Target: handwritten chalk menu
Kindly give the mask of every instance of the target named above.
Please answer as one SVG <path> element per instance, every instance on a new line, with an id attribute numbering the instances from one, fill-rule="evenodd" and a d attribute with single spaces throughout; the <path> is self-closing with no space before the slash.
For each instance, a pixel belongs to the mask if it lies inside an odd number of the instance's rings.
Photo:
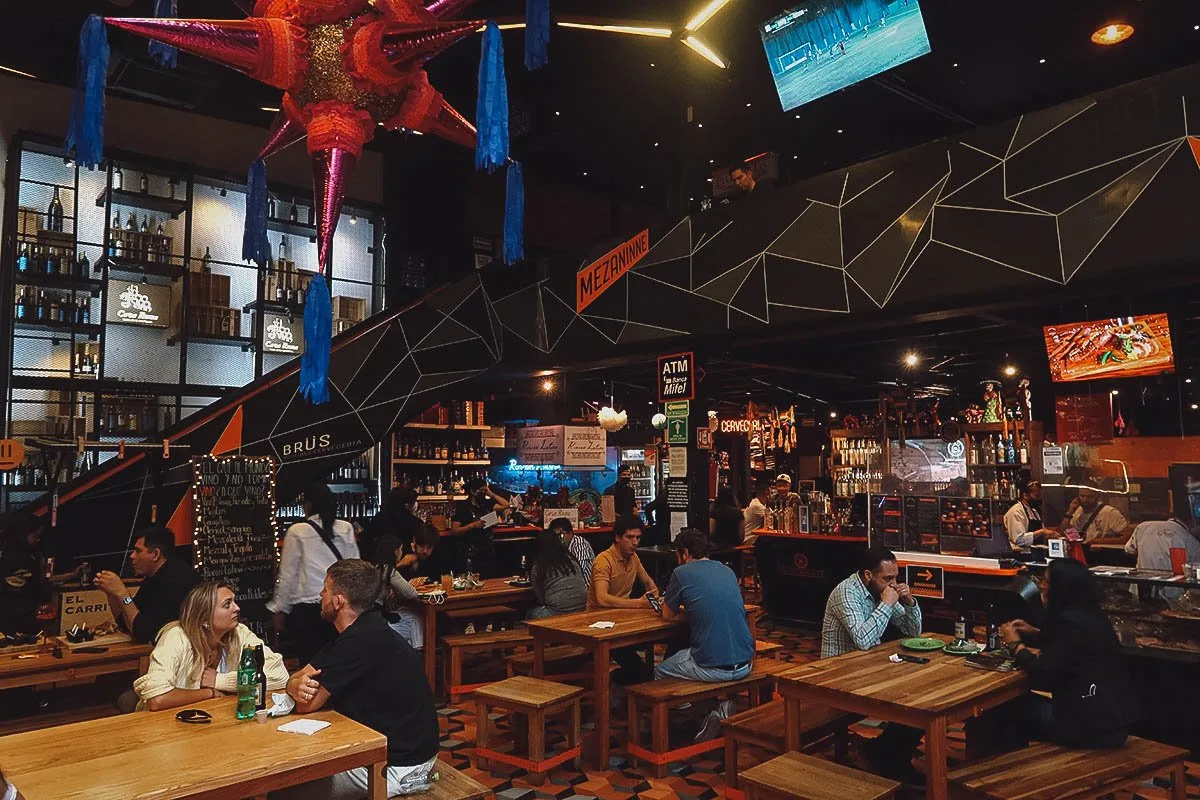
<path id="1" fill-rule="evenodd" d="M 563 431 L 563 441 L 564 447 L 562 464 L 567 467 L 596 466 L 605 467 L 607 436 L 605 430 L 597 426 L 564 426 Z"/>
<path id="2" fill-rule="evenodd" d="M 241 610 L 241 621 L 262 637 L 269 629 L 270 614 L 265 607 L 274 590 L 278 558 L 274 492 L 275 463 L 271 458 L 253 458 L 241 456 L 217 457 L 192 458 L 193 475 L 194 533 L 196 568 L 203 579 L 226 581 L 234 587 Z"/>

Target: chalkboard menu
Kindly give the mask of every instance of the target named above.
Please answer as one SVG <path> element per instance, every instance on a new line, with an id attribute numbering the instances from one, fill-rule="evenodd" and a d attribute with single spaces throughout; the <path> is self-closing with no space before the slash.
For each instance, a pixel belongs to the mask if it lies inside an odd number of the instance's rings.
<path id="1" fill-rule="evenodd" d="M 905 549 L 910 551 L 935 553 L 940 551 L 940 539 L 942 527 L 940 501 L 939 497 L 908 495 L 903 498 L 903 517 Z"/>
<path id="2" fill-rule="evenodd" d="M 238 456 L 220 457 L 206 456 L 192 459 L 193 474 L 194 536 L 196 567 L 203 580 L 225 581 L 234 588 L 241 611 L 241 621 L 262 637 L 269 629 L 270 614 L 264 605 L 274 591 L 278 558 L 274 492 L 275 464 L 271 458 Z"/>
<path id="3" fill-rule="evenodd" d="M 890 549 L 903 549 L 901 498 L 896 495 L 871 495 L 870 500 L 870 510 L 871 532 L 873 537 L 877 537 L 874 543 L 878 543 Z"/>

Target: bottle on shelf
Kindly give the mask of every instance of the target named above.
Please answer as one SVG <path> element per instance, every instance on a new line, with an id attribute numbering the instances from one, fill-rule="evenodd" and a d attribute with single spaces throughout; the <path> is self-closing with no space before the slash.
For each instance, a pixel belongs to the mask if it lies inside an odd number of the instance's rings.
<path id="1" fill-rule="evenodd" d="M 298 222 L 298 204 L 294 199 L 289 214 L 289 221 L 294 223 Z"/>
<path id="2" fill-rule="evenodd" d="M 210 247 L 206 245 L 204 253 L 201 259 L 200 272 L 207 273 L 211 272 L 211 258 Z"/>
<path id="3" fill-rule="evenodd" d="M 131 232 L 135 232 L 137 227 L 136 222 L 136 214 L 132 211 L 128 213 L 124 230 Z"/>
<path id="4" fill-rule="evenodd" d="M 150 229 L 148 217 L 147 215 L 143 215 L 140 230 L 141 233 L 149 233 Z"/>
<path id="5" fill-rule="evenodd" d="M 276 202 L 273 195 L 268 195 L 268 219 L 277 219 L 277 211 Z"/>
<path id="6" fill-rule="evenodd" d="M 64 227 L 64 213 L 62 204 L 60 198 L 59 187 L 55 186 L 53 192 L 53 196 L 47 211 L 47 229 L 51 231 L 62 232 Z"/>
<path id="7" fill-rule="evenodd" d="M 1022 440 L 1018 453 L 1019 459 L 1019 464 L 1026 467 L 1029 463 L 1029 453 L 1028 446 L 1025 440 Z"/>
<path id="8" fill-rule="evenodd" d="M 86 252 L 82 252 L 79 257 L 76 263 L 77 267 L 77 276 L 81 278 L 87 278 L 91 271 L 91 264 Z"/>
<path id="9" fill-rule="evenodd" d="M 143 172 L 140 177 L 139 186 L 140 192 L 143 194 L 148 194 L 149 190 L 148 178 L 147 174 Z"/>
<path id="10" fill-rule="evenodd" d="M 115 165 L 112 175 L 112 188 L 118 190 L 123 190 L 123 173 L 119 165 Z"/>
<path id="11" fill-rule="evenodd" d="M 169 198 L 173 200 L 176 199 L 176 195 L 177 187 L 178 180 L 173 177 L 168 180 L 168 194 Z"/>
<path id="12" fill-rule="evenodd" d="M 28 242 L 23 242 L 17 260 L 17 271 L 20 273 L 25 273 L 29 271 L 30 265 L 29 263 L 30 255 Z"/>

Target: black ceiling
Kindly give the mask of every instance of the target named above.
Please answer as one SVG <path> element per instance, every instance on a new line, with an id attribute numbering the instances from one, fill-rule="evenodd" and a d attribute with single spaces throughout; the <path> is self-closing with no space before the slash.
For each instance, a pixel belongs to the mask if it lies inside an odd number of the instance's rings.
<path id="1" fill-rule="evenodd" d="M 656 204 L 703 195 L 710 166 L 767 150 L 780 151 L 788 180 L 811 175 L 1191 63 L 1200 51 L 1200 9 L 1190 0 L 1060 3 L 1020 0 L 985 7 L 956 0 L 921 0 L 933 54 L 785 114 L 774 92 L 756 25 L 796 3 L 792 0 L 733 0 L 701 30 L 703 38 L 733 63 L 721 71 L 675 41 L 554 28 L 548 68 L 528 75 L 521 65 L 521 32 L 506 33 L 512 102 L 518 121 L 514 149 L 533 175 Z M 278 105 L 278 92 L 232 72 L 185 55 L 177 72 L 163 72 L 148 62 L 144 41 L 113 31 L 113 90 L 213 115 L 266 126 L 271 116 L 259 107 Z M 151 14 L 152 0 L 83 0 L 73 3 L 10 3 L 0 32 L 1 64 L 59 83 L 72 84 L 77 33 L 86 13 L 139 16 Z M 479 40 L 467 40 L 430 64 L 431 79 L 469 117 L 473 117 Z M 677 28 L 703 4 L 703 0 L 607 0 L 601 7 L 605 18 L 666 22 Z M 179 0 L 179 15 L 236 18 L 243 14 L 236 0 Z M 1118 46 L 1103 48 L 1090 43 L 1088 34 L 1103 22 L 1118 18 L 1134 23 L 1136 35 Z M 481 0 L 473 9 L 480 17 L 519 18 L 525 5 L 517 0 Z M 595 0 L 552 0 L 553 13 L 599 15 Z M 386 133 L 376 145 L 382 149 L 427 147 L 416 138 Z M 693 125 L 686 124 L 688 106 L 694 108 Z"/>

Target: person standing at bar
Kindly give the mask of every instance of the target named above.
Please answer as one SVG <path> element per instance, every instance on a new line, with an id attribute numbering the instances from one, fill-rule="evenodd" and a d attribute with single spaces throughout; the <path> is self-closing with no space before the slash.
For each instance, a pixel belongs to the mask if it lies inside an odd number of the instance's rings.
<path id="1" fill-rule="evenodd" d="M 1129 528 L 1129 523 L 1123 514 L 1116 508 L 1105 503 L 1098 483 L 1092 480 L 1087 487 L 1080 489 L 1077 497 L 1070 502 L 1062 523 L 1062 530 L 1073 528 L 1086 543 L 1099 539 L 1118 539 L 1123 537 Z"/>
<path id="2" fill-rule="evenodd" d="M 858 650 L 868 650 L 881 644 L 884 632 L 892 625 L 907 636 L 919 636 L 922 624 L 921 610 L 909 587 L 898 581 L 899 570 L 895 554 L 878 544 L 866 550 L 858 571 L 838 584 L 829 597 L 822 625 L 821 658 L 830 658 Z M 913 754 L 923 735 L 921 730 L 890 723 L 881 736 L 861 742 L 860 749 L 876 773 L 910 785 L 919 785 L 923 780 L 911 764 Z"/>
<path id="3" fill-rule="evenodd" d="M 496 577 L 496 556 L 493 535 L 494 521 L 489 526 L 485 517 L 497 514 L 509 507 L 509 502 L 494 491 L 483 478 L 473 478 L 467 485 L 468 500 L 456 502 L 452 526 L 447 533 L 452 536 L 462 536 L 464 545 L 460 552 L 459 569 L 477 573 L 483 578 Z"/>
<path id="4" fill-rule="evenodd" d="M 614 506 L 616 518 L 632 516 L 636 509 L 636 501 L 632 481 L 631 468 L 627 465 L 621 465 L 618 469 L 618 480 L 605 490 L 605 495 L 614 496 Z"/>
<path id="5" fill-rule="evenodd" d="M 766 529 L 766 519 L 767 505 L 770 499 L 771 485 L 767 479 L 760 478 L 755 481 L 754 496 L 743 513 L 745 522 L 744 527 L 745 535 L 744 542 L 748 544 L 752 543 L 756 537 L 756 531 Z"/>
<path id="6" fill-rule="evenodd" d="M 1008 509 L 1004 516 L 1004 526 L 1012 549 L 1027 552 L 1039 537 L 1045 539 L 1045 531 L 1043 527 L 1040 512 L 1042 492 L 1040 482 L 1034 480 L 1028 482 L 1022 487 L 1019 500 Z"/>
<path id="7" fill-rule="evenodd" d="M 273 598 L 265 605 L 273 613 L 274 632 L 282 638 L 281 649 L 304 663 L 333 638 L 335 631 L 320 615 L 320 595 L 326 572 L 331 565 L 346 558 L 359 558 L 359 551 L 351 523 L 336 518 L 336 499 L 326 484 L 318 483 L 310 487 L 304 494 L 302 506 L 307 520 L 291 525 L 284 538 L 278 578 Z"/>

